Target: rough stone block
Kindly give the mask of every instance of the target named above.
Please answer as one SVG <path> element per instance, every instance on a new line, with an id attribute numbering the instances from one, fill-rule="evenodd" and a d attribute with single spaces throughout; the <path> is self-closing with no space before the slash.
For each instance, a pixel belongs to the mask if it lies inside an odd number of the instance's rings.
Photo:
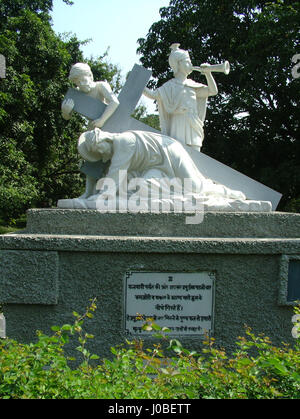
<path id="1" fill-rule="evenodd" d="M 0 253 L 0 275 L 1 279 L 0 296 L 1 303 L 10 304 L 41 304 L 48 305 L 57 304 L 58 300 L 58 285 L 59 271 L 58 256 L 57 252 L 46 251 L 8 250 L 2 250 Z"/>
<path id="2" fill-rule="evenodd" d="M 96 298 L 98 307 L 93 318 L 88 321 L 87 330 L 96 337 L 88 343 L 91 352 L 103 357 L 111 357 L 110 347 L 122 344 L 134 335 L 127 334 L 125 321 L 129 312 L 125 302 L 128 297 L 128 288 L 125 283 L 128 272 L 151 272 L 150 276 L 171 273 L 197 273 L 206 272 L 214 274 L 214 300 L 212 312 L 213 326 L 212 333 L 218 346 L 230 351 L 236 350 L 236 339 L 244 333 L 244 324 L 250 325 L 254 333 L 263 333 L 271 339 L 274 345 L 280 345 L 282 341 L 291 344 L 295 342 L 292 333 L 293 301 L 287 301 L 289 261 L 298 261 L 300 257 L 300 214 L 276 213 L 261 214 L 251 213 L 206 213 L 202 223 L 194 226 L 185 224 L 186 214 L 113 214 L 87 210 L 54 210 L 29 210 L 27 229 L 22 232 L 0 236 L 0 300 L 6 320 L 6 336 L 24 342 L 31 342 L 36 336 L 36 329 L 51 334 L 51 326 L 73 322 L 72 312 L 84 313 L 90 300 Z M 187 349 L 201 352 L 202 342 L 200 334 L 190 336 L 179 334 L 178 338 Z M 146 344 L 151 346 L 153 342 L 151 338 L 143 336 Z M 69 355 L 76 356 L 76 350 Z"/>

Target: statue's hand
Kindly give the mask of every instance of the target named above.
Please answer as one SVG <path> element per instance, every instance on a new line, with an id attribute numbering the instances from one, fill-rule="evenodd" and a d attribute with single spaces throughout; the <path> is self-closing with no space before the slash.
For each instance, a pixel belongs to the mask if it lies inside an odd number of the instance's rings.
<path id="1" fill-rule="evenodd" d="M 143 95 L 144 95 L 150 99 L 151 99 L 155 100 L 157 95 L 157 92 L 155 90 L 153 91 L 146 87 L 145 87 L 143 91 Z"/>
<path id="2" fill-rule="evenodd" d="M 98 119 L 97 119 L 93 121 L 92 122 L 92 127 L 94 128 L 98 127 L 96 128 L 102 128 L 104 124 L 103 120 L 100 118 Z"/>
<path id="3" fill-rule="evenodd" d="M 69 116 L 70 116 L 72 112 L 74 107 L 74 103 L 73 99 L 65 99 L 62 103 L 61 108 L 63 115 L 68 117 Z"/>
<path id="4" fill-rule="evenodd" d="M 210 64 L 206 63 L 202 63 L 204 64 L 201 64 L 200 69 L 201 67 L 201 73 L 206 74 L 211 73 L 210 66 L 211 68 Z"/>

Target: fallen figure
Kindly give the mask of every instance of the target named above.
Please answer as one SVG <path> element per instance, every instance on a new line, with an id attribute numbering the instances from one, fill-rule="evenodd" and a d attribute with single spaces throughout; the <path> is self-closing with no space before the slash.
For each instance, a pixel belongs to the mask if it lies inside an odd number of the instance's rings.
<path id="1" fill-rule="evenodd" d="M 98 180 L 96 188 L 99 192 L 86 198 L 63 199 L 58 201 L 58 208 L 107 209 L 117 209 L 116 202 L 124 209 L 124 202 L 140 202 L 135 207 L 142 211 L 151 211 L 151 205 L 157 210 L 157 202 L 165 204 L 163 208 L 172 211 L 189 209 L 184 204 L 196 200 L 198 210 L 217 211 L 259 211 L 270 212 L 272 208 L 270 201 L 259 201 L 247 200 L 243 192 L 233 190 L 204 177 L 198 169 L 189 154 L 184 148 L 180 142 L 168 136 L 156 133 L 141 131 L 128 131 L 121 133 L 108 133 L 96 128 L 82 134 L 78 141 L 78 151 L 85 160 L 92 162 L 100 160 L 105 162 L 111 160 L 106 176 Z"/>

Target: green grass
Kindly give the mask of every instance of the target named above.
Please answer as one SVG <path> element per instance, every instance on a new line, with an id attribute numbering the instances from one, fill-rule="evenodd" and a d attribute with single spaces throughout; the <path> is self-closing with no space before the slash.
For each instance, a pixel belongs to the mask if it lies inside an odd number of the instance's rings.
<path id="1" fill-rule="evenodd" d="M 26 226 L 26 215 L 24 214 L 23 216 L 15 220 L 11 220 L 11 222 L 6 221 L 1 218 L 0 219 L 0 234 L 6 234 L 16 232 L 23 230 Z"/>
<path id="2" fill-rule="evenodd" d="M 0 234 L 5 234 L 15 232 L 21 230 L 20 228 L 7 226 L 1 226 L 0 224 Z"/>

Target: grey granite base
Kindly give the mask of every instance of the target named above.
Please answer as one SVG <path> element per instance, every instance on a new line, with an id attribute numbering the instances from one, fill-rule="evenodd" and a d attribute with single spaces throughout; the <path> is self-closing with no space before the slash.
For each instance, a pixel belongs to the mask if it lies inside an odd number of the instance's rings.
<path id="1" fill-rule="evenodd" d="M 300 258 L 300 214 L 276 213 L 205 213 L 203 223 L 192 225 L 185 224 L 187 214 L 166 213 L 162 214 L 102 213 L 91 210 L 36 209 L 28 211 L 28 221 L 26 230 L 20 233 L 0 236 L 0 303 L 4 303 L 4 313 L 6 318 L 7 336 L 22 341 L 33 340 L 38 329 L 51 334 L 51 326 L 72 322 L 72 311 L 83 312 L 91 299 L 97 296 L 98 306 L 94 319 L 87 320 L 86 329 L 96 337 L 90 343 L 90 349 L 101 356 L 110 357 L 110 347 L 125 342 L 126 335 L 124 325 L 124 278 L 127 271 L 168 272 L 193 272 L 210 271 L 215 273 L 214 320 L 214 335 L 217 345 L 232 351 L 237 337 L 243 334 L 245 324 L 251 326 L 255 333 L 265 333 L 275 344 L 295 342 L 291 334 L 293 309 L 287 300 L 287 260 Z M 182 336 L 177 336 L 187 348 L 198 350 L 202 347 L 200 336 Z"/>
<path id="2" fill-rule="evenodd" d="M 64 209 L 32 209 L 28 211 L 26 233 L 41 234 L 112 236 L 187 237 L 239 237 L 268 238 L 283 237 L 295 238 L 300 236 L 300 214 L 273 212 L 269 213 L 221 212 L 205 212 L 203 216 L 203 222 L 188 225 L 186 221 L 193 218 L 193 214 L 185 213 L 118 213 L 112 212 L 102 213 L 96 210 Z"/>

